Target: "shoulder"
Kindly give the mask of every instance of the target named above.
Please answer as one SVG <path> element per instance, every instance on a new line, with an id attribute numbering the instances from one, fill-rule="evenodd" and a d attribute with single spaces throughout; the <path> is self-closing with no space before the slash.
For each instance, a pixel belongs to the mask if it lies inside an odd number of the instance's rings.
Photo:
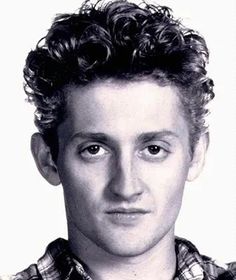
<path id="1" fill-rule="evenodd" d="M 0 275 L 0 280 L 33 280 L 35 279 L 36 280 L 42 279 L 42 277 L 41 277 L 36 264 L 33 264 L 29 266 L 29 267 L 22 271 L 14 275 L 9 276 L 5 276 L 1 277 Z"/>
<path id="2" fill-rule="evenodd" d="M 8 276 L 8 278 L 3 278 L 2 279 L 0 275 L 0 280 L 31 280 L 54 279 L 61 279 L 60 277 L 64 275 L 68 275 L 71 269 L 71 265 L 70 254 L 68 247 L 67 241 L 61 238 L 59 238 L 48 245 L 44 254 L 37 262 L 36 264 L 33 264 L 24 270 L 12 276 Z"/>
<path id="3" fill-rule="evenodd" d="M 205 273 L 211 277 L 210 279 L 216 279 L 221 280 L 219 279 L 230 280 L 236 280 L 236 262 L 226 263 L 222 263 L 216 260 L 214 260 L 206 256 L 202 256 L 203 262 L 203 266 Z"/>
<path id="4" fill-rule="evenodd" d="M 33 279 L 31 280 L 36 279 L 34 280 L 38 279 L 42 279 L 42 278 L 38 271 L 37 266 L 36 264 L 33 264 L 31 265 L 26 269 L 21 272 L 16 274 L 17 275 L 14 275 L 12 280 L 24 280 Z"/>
<path id="5" fill-rule="evenodd" d="M 221 280 L 236 280 L 236 262 L 225 264 L 204 255 L 201 255 L 196 247 L 189 241 L 185 239 L 177 237 L 176 240 L 176 251 L 178 264 L 177 271 L 177 275 L 181 276 L 180 279 L 194 279 Z M 188 278 L 190 276 L 193 278 Z"/>

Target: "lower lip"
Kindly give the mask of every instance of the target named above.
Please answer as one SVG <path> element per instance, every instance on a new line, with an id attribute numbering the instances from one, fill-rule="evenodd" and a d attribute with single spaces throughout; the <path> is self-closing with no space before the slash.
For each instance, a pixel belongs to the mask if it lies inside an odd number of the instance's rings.
<path id="1" fill-rule="evenodd" d="M 133 212 L 135 213 L 127 213 L 115 212 L 113 213 L 108 213 L 108 216 L 111 222 L 118 225 L 131 226 L 135 225 L 141 221 L 145 216 L 148 213 Z"/>

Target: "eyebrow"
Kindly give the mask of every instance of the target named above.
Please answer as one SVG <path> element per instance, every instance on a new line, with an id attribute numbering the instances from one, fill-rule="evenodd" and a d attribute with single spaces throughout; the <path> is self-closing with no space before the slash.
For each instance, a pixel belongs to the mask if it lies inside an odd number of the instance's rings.
<path id="1" fill-rule="evenodd" d="M 157 140 L 163 138 L 169 137 L 172 138 L 176 138 L 178 139 L 179 137 L 175 132 L 167 130 L 163 130 L 159 131 L 154 131 L 150 132 L 142 133 L 137 137 L 136 142 L 147 142 Z M 99 132 L 95 133 L 91 132 L 76 132 L 70 139 L 70 141 L 72 141 L 76 138 L 80 138 L 90 140 L 104 142 L 104 143 L 109 142 L 116 142 L 115 139 L 104 133 Z"/>
<path id="2" fill-rule="evenodd" d="M 107 134 L 103 133 L 84 132 L 78 132 L 71 136 L 70 141 L 72 141 L 76 138 L 89 139 L 89 140 L 98 141 L 106 142 L 111 141 L 111 136 L 110 138 Z"/>
<path id="3" fill-rule="evenodd" d="M 180 137 L 175 132 L 167 130 L 163 130 L 159 131 L 156 131 L 144 133 L 140 134 L 137 139 L 138 142 L 147 142 L 156 140 L 162 138 L 171 137 L 169 138 L 174 138 L 178 139 Z"/>

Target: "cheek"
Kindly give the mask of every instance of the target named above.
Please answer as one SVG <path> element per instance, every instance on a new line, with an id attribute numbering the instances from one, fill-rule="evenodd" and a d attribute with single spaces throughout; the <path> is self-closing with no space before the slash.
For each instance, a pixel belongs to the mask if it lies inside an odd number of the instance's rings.
<path id="1" fill-rule="evenodd" d="M 158 208 L 163 208 L 170 207 L 175 205 L 176 207 L 181 204 L 184 187 L 187 176 L 188 170 L 188 166 L 187 162 L 182 158 L 176 156 L 164 162 L 160 163 L 144 164 L 139 169 L 140 179 L 146 187 L 151 196 Z"/>
<path id="2" fill-rule="evenodd" d="M 107 183 L 109 180 L 109 170 L 107 170 L 107 165 L 101 164 L 85 164 L 81 163 L 77 160 L 70 157 L 65 159 L 59 169 L 60 178 L 63 186 L 65 197 L 67 204 L 75 208 L 84 208 L 95 207 L 96 201 L 100 199 L 102 196 Z"/>

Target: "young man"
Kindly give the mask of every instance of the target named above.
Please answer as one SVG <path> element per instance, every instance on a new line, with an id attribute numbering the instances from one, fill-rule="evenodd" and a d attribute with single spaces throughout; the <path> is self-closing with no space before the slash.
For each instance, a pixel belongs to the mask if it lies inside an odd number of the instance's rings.
<path id="1" fill-rule="evenodd" d="M 227 265 L 217 265 L 209 258 L 201 255 L 189 241 L 174 237 L 174 226 L 180 208 L 185 182 L 194 180 L 202 169 L 208 144 L 208 133 L 204 118 L 208 111 L 205 107 L 213 97 L 213 81 L 206 76 L 205 65 L 208 59 L 208 50 L 204 40 L 199 34 L 181 25 L 179 21 L 173 18 L 168 8 L 150 5 L 137 5 L 124 1 L 115 1 L 106 5 L 98 4 L 94 6 L 85 3 L 77 14 L 65 14 L 56 18 L 47 35 L 28 56 L 24 72 L 26 83 L 25 89 L 29 99 L 36 107 L 35 122 L 39 130 L 32 138 L 32 151 L 38 168 L 42 175 L 50 184 L 63 186 L 68 225 L 68 241 L 58 239 L 49 245 L 44 256 L 35 264 L 15 275 L 13 279 L 113 279 L 151 279 L 236 279 L 236 265 L 232 263 Z"/>

